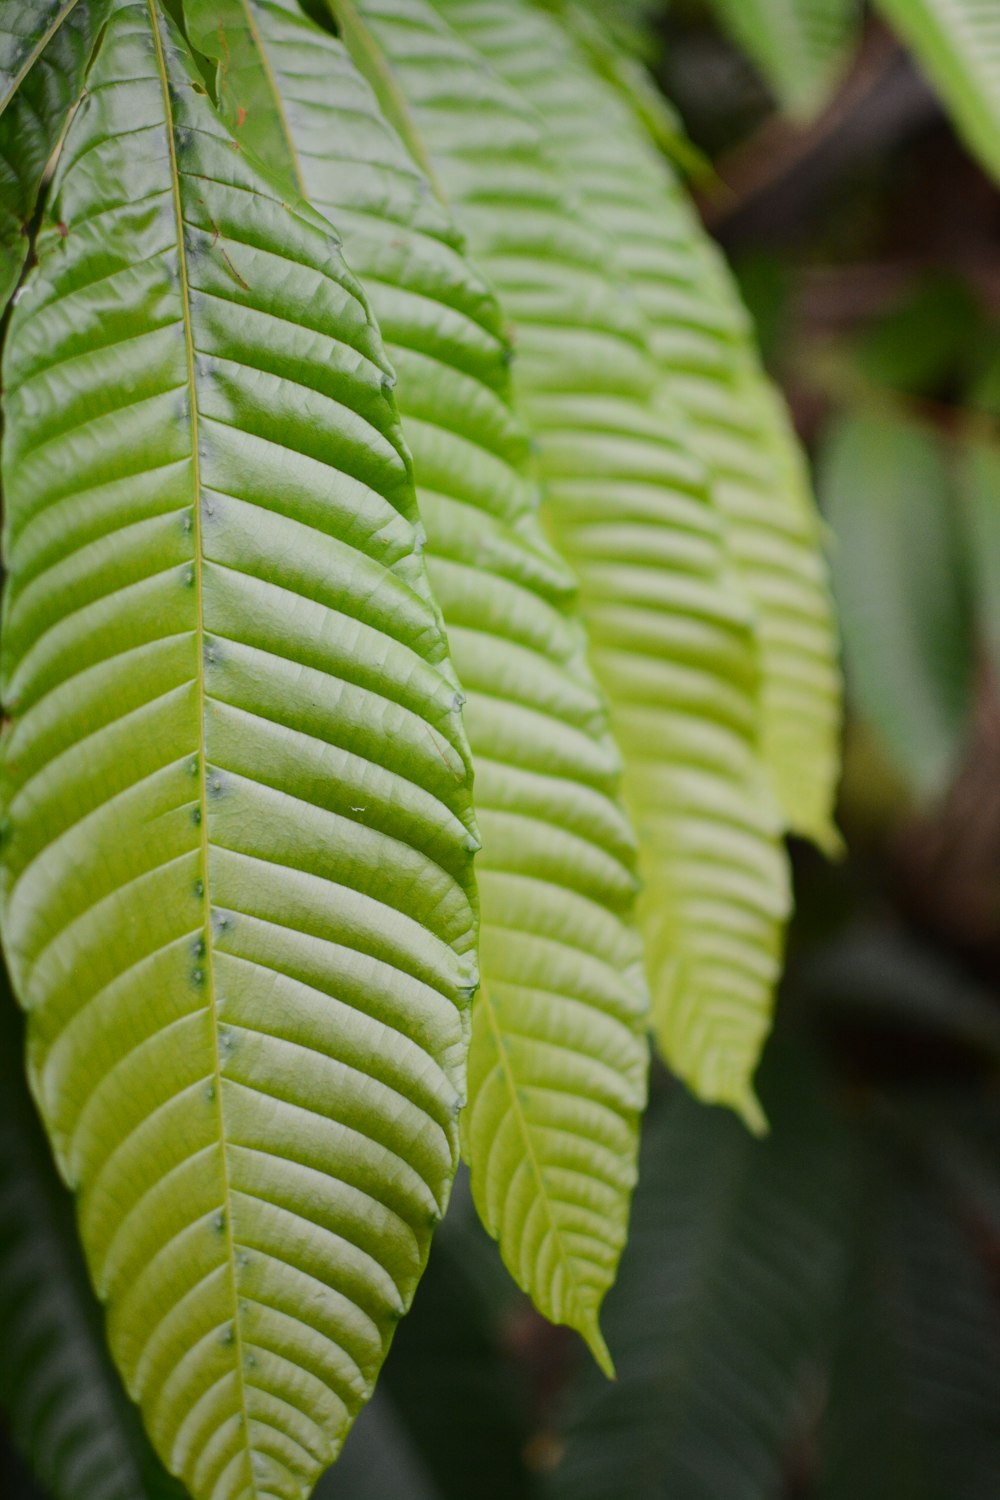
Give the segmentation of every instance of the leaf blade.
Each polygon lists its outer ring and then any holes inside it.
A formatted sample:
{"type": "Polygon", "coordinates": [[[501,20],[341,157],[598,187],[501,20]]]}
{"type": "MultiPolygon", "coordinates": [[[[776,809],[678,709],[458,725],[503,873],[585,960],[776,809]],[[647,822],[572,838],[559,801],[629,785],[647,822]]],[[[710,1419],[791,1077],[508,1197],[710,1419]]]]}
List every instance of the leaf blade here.
{"type": "Polygon", "coordinates": [[[7,593],[3,675],[12,723],[5,740],[5,936],[30,1018],[31,1075],[65,1175],[77,1189],[90,1272],[109,1307],[110,1344],[160,1452],[197,1498],[300,1494],[338,1450],[411,1297],[454,1170],[476,952],[468,762],[454,679],[418,549],[412,485],[376,327],[324,223],[289,206],[232,148],[170,23],[151,5],[117,6],[63,154],[29,289],[14,311],[6,354],[7,593]]]}
{"type": "Polygon", "coordinates": [[[656,369],[603,227],[570,196],[535,110],[499,74],[514,57],[561,78],[562,59],[553,64],[552,22],[529,6],[436,4],[367,0],[362,11],[385,48],[446,188],[452,193],[474,251],[499,289],[516,328],[515,390],[540,440],[540,460],[554,532],[580,579],[597,674],[612,704],[612,721],[626,752],[625,788],[644,849],[645,917],[657,1038],[669,1061],[705,1095],[730,1102],[758,1127],[761,1121],[750,1081],[767,1024],[789,896],[778,816],[756,762],[756,680],[749,616],[733,588],[702,468],[656,369]]]}
{"type": "Polygon", "coordinates": [[[213,41],[218,5],[188,4],[193,33],[218,62],[231,125],[237,133],[253,116],[276,121],[266,99],[273,89],[287,102],[281,140],[271,142],[275,166],[290,152],[311,202],[342,232],[349,261],[365,279],[399,379],[396,390],[428,531],[428,567],[448,625],[477,771],[477,803],[484,844],[479,858],[484,984],[474,1004],[467,1109],[462,1128],[477,1204],[512,1273],[548,1316],[577,1328],[608,1367],[597,1313],[624,1242],[645,1084],[645,990],[630,916],[635,885],[633,841],[617,799],[617,760],[572,605],[572,580],[542,536],[526,471],[527,439],[510,412],[505,340],[496,300],[462,256],[456,232],[395,139],[340,43],[282,3],[245,0],[225,7],[227,49],[213,41]],[[582,946],[577,969],[589,968],[590,986],[561,953],[582,946]],[[581,1226],[588,1200],[597,1197],[604,1211],[581,1226]]]}

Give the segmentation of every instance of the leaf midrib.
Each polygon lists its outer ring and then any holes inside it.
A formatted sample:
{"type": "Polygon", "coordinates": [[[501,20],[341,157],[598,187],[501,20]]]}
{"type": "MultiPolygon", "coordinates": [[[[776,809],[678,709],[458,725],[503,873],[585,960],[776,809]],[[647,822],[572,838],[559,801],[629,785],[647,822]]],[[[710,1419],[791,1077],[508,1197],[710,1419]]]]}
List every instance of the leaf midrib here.
{"type": "Polygon", "coordinates": [[[150,22],[163,99],[171,178],[171,189],[175,224],[190,412],[193,503],[192,509],[196,619],[196,676],[198,711],[198,796],[202,898],[203,962],[213,1050],[213,1090],[217,1114],[224,1224],[232,1313],[234,1361],[244,1438],[243,1449],[252,1500],[260,1500],[250,1456],[250,1433],[236,1268],[236,1252],[232,1222],[232,1199],[226,1143],[217,999],[214,970],[209,881],[209,854],[205,715],[206,711],[205,644],[199,429],[194,338],[191,318],[189,273],[184,238],[184,222],[172,100],[155,0],[147,0],[150,22]]]}

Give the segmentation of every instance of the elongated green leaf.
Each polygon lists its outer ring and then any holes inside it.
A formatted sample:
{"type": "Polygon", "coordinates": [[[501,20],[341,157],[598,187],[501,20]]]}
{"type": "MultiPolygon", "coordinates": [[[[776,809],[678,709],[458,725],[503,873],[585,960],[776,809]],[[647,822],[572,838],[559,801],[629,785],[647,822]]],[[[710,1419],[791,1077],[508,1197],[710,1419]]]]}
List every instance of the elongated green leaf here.
{"type": "Polygon", "coordinates": [[[573,181],[594,219],[619,226],[616,253],[647,318],[653,349],[670,393],[687,414],[697,450],[711,473],[713,498],[724,517],[731,557],[756,612],[762,676],[761,748],[789,828],[830,849],[839,844],[831,816],[839,768],[840,689],[829,587],[805,467],[783,405],[759,368],[746,316],[721,256],[704,232],[676,174],[651,141],[641,117],[622,94],[592,77],[582,50],[550,24],[544,33],[546,65],[531,45],[518,46],[511,27],[497,36],[490,55],[540,108],[573,181]]]}
{"type": "Polygon", "coordinates": [[[594,648],[595,667],[611,701],[613,724],[626,754],[625,786],[645,852],[645,923],[650,952],[658,1039],[672,1065],[708,1097],[727,1101],[759,1120],[749,1081],[767,1025],[789,893],[777,815],[756,763],[756,679],[748,617],[725,563],[719,523],[709,504],[703,472],[648,353],[634,304],[616,275],[614,247],[595,218],[584,218],[567,192],[536,115],[469,44],[501,53],[506,45],[539,52],[539,68],[550,65],[545,40],[555,23],[524,5],[428,7],[422,0],[365,0],[362,11],[383,46],[443,183],[459,206],[474,252],[499,288],[516,336],[515,387],[538,433],[554,528],[578,575],[594,648]]]}
{"type": "Polygon", "coordinates": [[[7,597],[4,642],[4,935],[15,987],[28,1012],[31,1080],[66,1180],[78,1191],[81,1230],[92,1277],[108,1309],[110,1345],[160,1454],[197,1500],[300,1500],[338,1449],[409,1303],[455,1171],[476,938],[470,859],[476,846],[458,691],[420,557],[413,487],[376,327],[324,221],[292,206],[233,146],[170,22],[151,4],[120,0],[68,134],[31,274],[13,314],[4,357],[7,597]]]}
{"type": "Polygon", "coordinates": [[[989,0],[877,0],[877,6],[913,51],[919,63],[941,95],[965,141],[995,178],[1000,179],[1000,10],[989,0]]]}
{"type": "Polygon", "coordinates": [[[848,682],[857,706],[918,790],[928,796],[944,790],[961,750],[970,714],[973,648],[959,539],[957,505],[942,441],[931,431],[887,408],[870,415],[846,414],[830,429],[821,458],[820,475],[826,513],[835,534],[834,577],[843,625],[848,682]]]}
{"type": "Polygon", "coordinates": [[[183,1490],[160,1466],[142,1429],[137,1409],[127,1399],[107,1353],[100,1313],[75,1238],[71,1198],[59,1180],[23,1078],[21,1029],[3,976],[0,1008],[0,1319],[4,1332],[0,1358],[0,1410],[52,1500],[183,1500],[183,1490]]]}
{"type": "Polygon", "coordinates": [[[635,899],[634,843],[617,799],[619,763],[572,608],[573,580],[542,537],[525,468],[528,441],[509,409],[507,354],[496,300],[465,259],[447,216],[379,113],[374,97],[338,40],[305,19],[292,0],[187,0],[192,35],[220,64],[220,90],[233,130],[293,178],[344,235],[346,256],[367,285],[399,381],[397,391],[428,533],[430,577],[445,613],[476,765],[476,802],[484,840],[480,858],[483,988],[475,1003],[465,1141],[477,1204],[511,1271],[549,1317],[578,1327],[607,1366],[596,1317],[625,1239],[646,1073],[646,994],[637,939],[628,922],[635,899]]]}
{"type": "Polygon", "coordinates": [[[619,1380],[603,1389],[585,1371],[571,1389],[564,1456],[547,1490],[557,1500],[767,1500],[783,1493],[788,1455],[804,1424],[810,1391],[842,1293],[846,1239],[840,1226],[848,1204],[849,1164],[841,1131],[830,1114],[827,1094],[813,1064],[798,1046],[776,1040],[761,1069],[761,1094],[773,1127],[766,1141],[755,1141],[720,1111],[707,1110],[679,1091],[651,1111],[630,1242],[606,1316],[619,1358],[619,1380]]]}
{"type": "Polygon", "coordinates": [[[807,119],[819,112],[828,100],[851,54],[859,29],[861,7],[857,0],[708,0],[723,26],[756,63],[782,109],[795,118],[807,119]]]}
{"type": "Polygon", "coordinates": [[[18,283],[29,248],[29,230],[44,175],[70,113],[79,100],[85,75],[108,7],[108,0],[86,0],[82,3],[51,5],[51,24],[45,24],[44,7],[8,3],[0,14],[0,84],[12,91],[0,104],[0,313],[18,283]],[[29,34],[45,41],[45,45],[27,46],[29,34]],[[11,26],[13,34],[5,37],[3,27],[11,26]]]}

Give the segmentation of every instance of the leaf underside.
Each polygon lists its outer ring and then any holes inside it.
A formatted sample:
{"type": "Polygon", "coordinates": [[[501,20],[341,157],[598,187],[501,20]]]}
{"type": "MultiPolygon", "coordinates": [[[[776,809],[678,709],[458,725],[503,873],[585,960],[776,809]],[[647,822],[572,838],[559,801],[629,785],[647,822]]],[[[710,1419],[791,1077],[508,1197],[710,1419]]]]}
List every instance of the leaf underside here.
{"type": "Polygon", "coordinates": [[[833,850],[840,843],[831,818],[839,765],[840,691],[832,602],[805,465],[783,404],[758,365],[748,321],[720,252],[705,234],[675,172],[654,145],[631,103],[593,74],[582,49],[543,16],[525,22],[508,12],[506,28],[480,32],[505,75],[541,110],[550,135],[593,218],[619,227],[617,254],[646,318],[651,346],[668,389],[689,420],[691,438],[710,475],[713,499],[723,517],[730,558],[755,614],[761,670],[761,752],[789,829],[833,850]]]}
{"type": "Polygon", "coordinates": [[[459,697],[419,551],[413,490],[380,344],[367,307],[324,222],[289,203],[232,145],[171,25],[152,4],[117,4],[61,155],[32,270],[12,315],[6,350],[4,695],[10,720],[3,739],[5,940],[17,994],[28,1011],[30,1076],[64,1176],[76,1192],[90,1274],[107,1308],[111,1348],[160,1455],[197,1500],[300,1500],[339,1448],[413,1293],[454,1172],[476,939],[471,862],[476,843],[459,697]]]}
{"type": "Polygon", "coordinates": [[[749,1082],[766,1031],[789,897],[777,815],[756,764],[756,682],[749,619],[727,570],[719,521],[709,503],[703,471],[649,354],[603,227],[578,212],[545,145],[538,117],[471,46],[474,41],[498,66],[507,30],[527,47],[543,45],[548,19],[518,5],[425,5],[419,0],[366,0],[362,10],[389,58],[443,183],[459,208],[472,250],[500,291],[516,335],[515,388],[538,434],[554,529],[580,580],[596,669],[611,702],[613,726],[626,754],[625,788],[645,854],[645,927],[650,953],[657,1035],[671,1064],[705,1095],[735,1104],[756,1124],[760,1119],[749,1082]]]}
{"type": "Polygon", "coordinates": [[[234,131],[256,128],[255,146],[289,174],[344,237],[345,253],[367,287],[398,379],[397,394],[427,529],[430,577],[447,623],[453,660],[466,695],[465,718],[476,767],[476,805],[484,846],[476,862],[481,895],[483,987],[474,1004],[464,1144],[478,1208],[513,1274],[548,1317],[579,1329],[608,1368],[596,1317],[625,1239],[646,1073],[645,992],[638,942],[628,920],[635,900],[634,843],[617,798],[620,769],[573,608],[573,581],[542,536],[526,471],[527,439],[510,410],[507,351],[495,299],[465,259],[448,217],[379,113],[377,101],[338,41],[305,19],[290,0],[230,0],[224,7],[226,48],[213,39],[219,6],[188,2],[193,35],[220,63],[220,93],[234,131]],[[285,101],[284,115],[265,141],[252,120],[276,120],[269,91],[285,101]]]}

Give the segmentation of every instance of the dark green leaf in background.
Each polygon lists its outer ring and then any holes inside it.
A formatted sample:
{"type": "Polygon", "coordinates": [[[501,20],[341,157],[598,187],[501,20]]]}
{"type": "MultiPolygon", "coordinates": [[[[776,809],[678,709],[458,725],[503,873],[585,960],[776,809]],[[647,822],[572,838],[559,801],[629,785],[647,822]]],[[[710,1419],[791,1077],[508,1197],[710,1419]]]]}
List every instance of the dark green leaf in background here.
{"type": "Polygon", "coordinates": [[[106,1347],[102,1315],[90,1286],[74,1230],[72,1200],[58,1178],[22,1074],[22,1025],[3,974],[0,978],[0,1328],[3,1334],[0,1367],[0,1409],[20,1450],[29,1460],[51,1500],[183,1500],[184,1490],[165,1473],[145,1437],[137,1408],[127,1399],[106,1347]]]}
{"type": "Polygon", "coordinates": [[[862,1192],[857,1207],[851,1274],[841,1321],[841,1339],[834,1365],[825,1435],[821,1500],[993,1500],[1000,1478],[1000,1304],[965,1226],[951,1213],[926,1171],[907,1158],[897,1143],[875,1137],[868,1141],[862,1169],[862,1192]]]}
{"type": "Polygon", "coordinates": [[[826,437],[820,461],[820,487],[826,513],[836,539],[832,557],[834,585],[839,605],[849,687],[857,712],[871,723],[920,793],[929,796],[943,790],[960,754],[968,722],[974,657],[957,510],[944,440],[883,404],[871,413],[847,412],[836,419],[826,437]]]}
{"type": "Polygon", "coordinates": [[[553,1500],[767,1500],[780,1494],[782,1472],[805,1418],[842,1272],[840,1225],[847,1198],[847,1164],[841,1136],[819,1080],[798,1050],[780,1041],[765,1054],[760,1090],[773,1130],[767,1139],[754,1141],[729,1114],[699,1105],[677,1085],[650,1119],[629,1244],[618,1285],[608,1299],[606,1324],[619,1369],[616,1386],[602,1386],[585,1371],[573,1392],[566,1452],[550,1483],[553,1500]]]}

